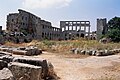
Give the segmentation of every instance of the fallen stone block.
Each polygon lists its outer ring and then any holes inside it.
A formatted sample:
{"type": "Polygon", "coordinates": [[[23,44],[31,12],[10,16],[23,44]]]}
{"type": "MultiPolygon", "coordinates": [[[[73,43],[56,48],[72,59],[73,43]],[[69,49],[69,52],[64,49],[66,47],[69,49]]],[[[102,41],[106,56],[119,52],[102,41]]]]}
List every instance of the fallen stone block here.
{"type": "Polygon", "coordinates": [[[72,48],[70,51],[73,53],[75,53],[76,48],[72,48]]]}
{"type": "Polygon", "coordinates": [[[10,49],[6,47],[7,48],[0,48],[0,51],[5,51],[6,52],[10,49]]]}
{"type": "Polygon", "coordinates": [[[79,54],[80,53],[80,49],[78,47],[77,49],[76,47],[75,54],[79,54]]]}
{"type": "Polygon", "coordinates": [[[27,48],[23,47],[18,47],[18,50],[25,50],[27,48]]]}
{"type": "Polygon", "coordinates": [[[0,51],[0,56],[6,55],[6,54],[0,51]]]}
{"type": "Polygon", "coordinates": [[[44,78],[47,76],[48,72],[48,62],[46,60],[42,59],[38,59],[27,57],[15,57],[17,58],[13,58],[15,59],[12,61],[17,62],[28,64],[37,66],[41,66],[42,68],[42,74],[44,78]]]}
{"type": "Polygon", "coordinates": [[[113,49],[114,53],[120,53],[120,49],[113,49]]]}
{"type": "Polygon", "coordinates": [[[103,56],[105,52],[104,50],[100,50],[96,52],[96,56],[103,56]]]}
{"type": "Polygon", "coordinates": [[[41,49],[37,49],[35,55],[39,55],[42,54],[42,50],[41,49]]]}
{"type": "Polygon", "coordinates": [[[14,58],[13,56],[9,55],[3,55],[5,56],[0,56],[0,60],[6,61],[8,63],[12,62],[14,58]]]}
{"type": "Polygon", "coordinates": [[[14,50],[11,52],[14,54],[21,55],[25,55],[29,56],[38,55],[42,53],[42,50],[40,50],[36,48],[27,48],[24,50],[18,50],[20,49],[14,50]]]}
{"type": "Polygon", "coordinates": [[[1,56],[6,55],[12,55],[12,53],[1,51],[0,50],[0,54],[1,56]]]}
{"type": "Polygon", "coordinates": [[[42,59],[38,59],[27,57],[15,57],[17,58],[13,58],[15,59],[12,61],[26,64],[35,65],[33,66],[38,66],[42,67],[42,78],[45,79],[50,78],[54,78],[54,79],[58,78],[54,71],[54,69],[53,65],[49,62],[45,61],[47,60],[42,59]]]}
{"type": "MultiPolygon", "coordinates": [[[[0,60],[3,61],[8,62],[5,64],[9,64],[10,62],[13,63],[14,62],[19,63],[23,64],[21,63],[35,66],[40,67],[42,68],[41,77],[41,78],[46,80],[47,79],[53,79],[57,80],[58,77],[57,76],[54,71],[54,69],[53,65],[49,62],[43,59],[30,57],[26,56],[28,57],[23,56],[21,57],[16,57],[18,56],[14,57],[9,55],[3,55],[5,56],[0,56],[0,60]]],[[[1,69],[5,67],[4,65],[2,68],[1,66],[1,69]]],[[[23,80],[22,77],[21,80],[23,80]]]]}
{"type": "Polygon", "coordinates": [[[15,80],[11,72],[8,68],[2,68],[4,69],[0,70],[0,80],[15,80]]]}
{"type": "Polygon", "coordinates": [[[40,55],[42,52],[42,50],[37,48],[32,48],[34,47],[30,48],[26,48],[25,51],[28,51],[29,54],[27,55],[40,55]]]}
{"type": "Polygon", "coordinates": [[[12,53],[18,55],[31,55],[28,51],[20,50],[13,50],[12,53]]]}
{"type": "Polygon", "coordinates": [[[85,55],[86,51],[84,50],[83,49],[80,53],[85,55]]]}
{"type": "Polygon", "coordinates": [[[16,80],[43,80],[41,79],[42,75],[42,68],[40,66],[36,66],[28,64],[15,62],[11,62],[9,68],[13,75],[15,79],[16,80]]]}
{"type": "Polygon", "coordinates": [[[92,55],[92,51],[91,50],[87,50],[85,54],[86,55],[92,55]]]}
{"type": "Polygon", "coordinates": [[[108,50],[101,50],[96,52],[96,56],[105,56],[112,55],[112,53],[108,50]]]}
{"type": "Polygon", "coordinates": [[[92,56],[96,56],[96,52],[98,51],[94,50],[92,52],[92,56]]]}

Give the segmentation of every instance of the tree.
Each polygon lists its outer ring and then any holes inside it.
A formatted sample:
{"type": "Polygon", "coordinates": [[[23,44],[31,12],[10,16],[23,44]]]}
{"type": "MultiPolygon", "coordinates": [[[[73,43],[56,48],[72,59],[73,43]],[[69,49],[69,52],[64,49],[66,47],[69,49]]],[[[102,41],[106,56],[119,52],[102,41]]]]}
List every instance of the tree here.
{"type": "Polygon", "coordinates": [[[110,37],[113,42],[120,42],[120,17],[115,17],[111,19],[108,23],[108,33],[106,34],[109,39],[110,37]]]}
{"type": "Polygon", "coordinates": [[[115,17],[111,19],[108,23],[108,27],[109,29],[113,29],[117,28],[120,29],[120,17],[115,17]]]}

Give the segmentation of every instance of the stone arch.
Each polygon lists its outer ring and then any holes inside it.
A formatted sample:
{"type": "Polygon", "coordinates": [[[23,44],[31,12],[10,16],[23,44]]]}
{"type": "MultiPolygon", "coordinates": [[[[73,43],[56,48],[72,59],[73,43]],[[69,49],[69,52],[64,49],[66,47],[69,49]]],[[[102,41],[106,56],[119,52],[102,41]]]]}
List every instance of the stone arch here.
{"type": "Polygon", "coordinates": [[[81,32],[81,37],[85,38],[83,37],[86,36],[82,33],[81,32]]]}

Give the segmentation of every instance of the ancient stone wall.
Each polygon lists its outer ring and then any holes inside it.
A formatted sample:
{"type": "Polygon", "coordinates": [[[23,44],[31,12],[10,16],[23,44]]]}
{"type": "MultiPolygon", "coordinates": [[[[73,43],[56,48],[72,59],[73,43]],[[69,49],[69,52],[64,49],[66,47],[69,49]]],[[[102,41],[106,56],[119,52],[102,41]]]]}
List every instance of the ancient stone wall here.
{"type": "MultiPolygon", "coordinates": [[[[4,51],[8,50],[6,49],[5,48],[3,52],[0,52],[0,80],[58,80],[59,77],[58,77],[54,71],[54,68],[52,64],[46,60],[44,59],[29,57],[25,56],[19,57],[21,56],[12,56],[12,53],[4,52],[4,51]],[[2,73],[2,77],[1,75],[2,73]]],[[[20,48],[23,49],[25,48],[20,48]]]]}
{"type": "Polygon", "coordinates": [[[102,35],[107,33],[107,28],[108,30],[107,23],[107,19],[106,18],[104,19],[97,19],[97,40],[100,40],[100,38],[102,35]]]}
{"type": "Polygon", "coordinates": [[[61,37],[59,36],[60,32],[60,29],[55,27],[52,27],[52,26],[51,22],[46,21],[41,19],[41,18],[36,16],[33,14],[23,10],[19,9],[18,11],[20,12],[18,13],[9,14],[7,17],[7,29],[10,33],[10,31],[16,32],[15,31],[23,32],[25,34],[30,34],[33,38],[34,39],[42,39],[40,40],[47,39],[52,40],[57,39],[57,40],[61,37]]]}
{"type": "Polygon", "coordinates": [[[85,36],[88,36],[89,39],[90,35],[90,21],[60,21],[60,27],[63,33],[62,36],[64,36],[63,39],[68,40],[68,39],[72,39],[77,37],[81,37],[85,38],[85,36]]]}

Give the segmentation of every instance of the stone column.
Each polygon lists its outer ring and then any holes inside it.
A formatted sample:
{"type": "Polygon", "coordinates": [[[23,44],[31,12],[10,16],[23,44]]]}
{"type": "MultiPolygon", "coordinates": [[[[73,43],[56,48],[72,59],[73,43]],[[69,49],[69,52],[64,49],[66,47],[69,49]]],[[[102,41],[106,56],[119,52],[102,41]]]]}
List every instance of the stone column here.
{"type": "Polygon", "coordinates": [[[80,32],[81,30],[81,21],[80,23],[80,32]]]}
{"type": "Polygon", "coordinates": [[[72,25],[72,31],[73,29],[73,21],[72,23],[71,27],[72,25]]]}

